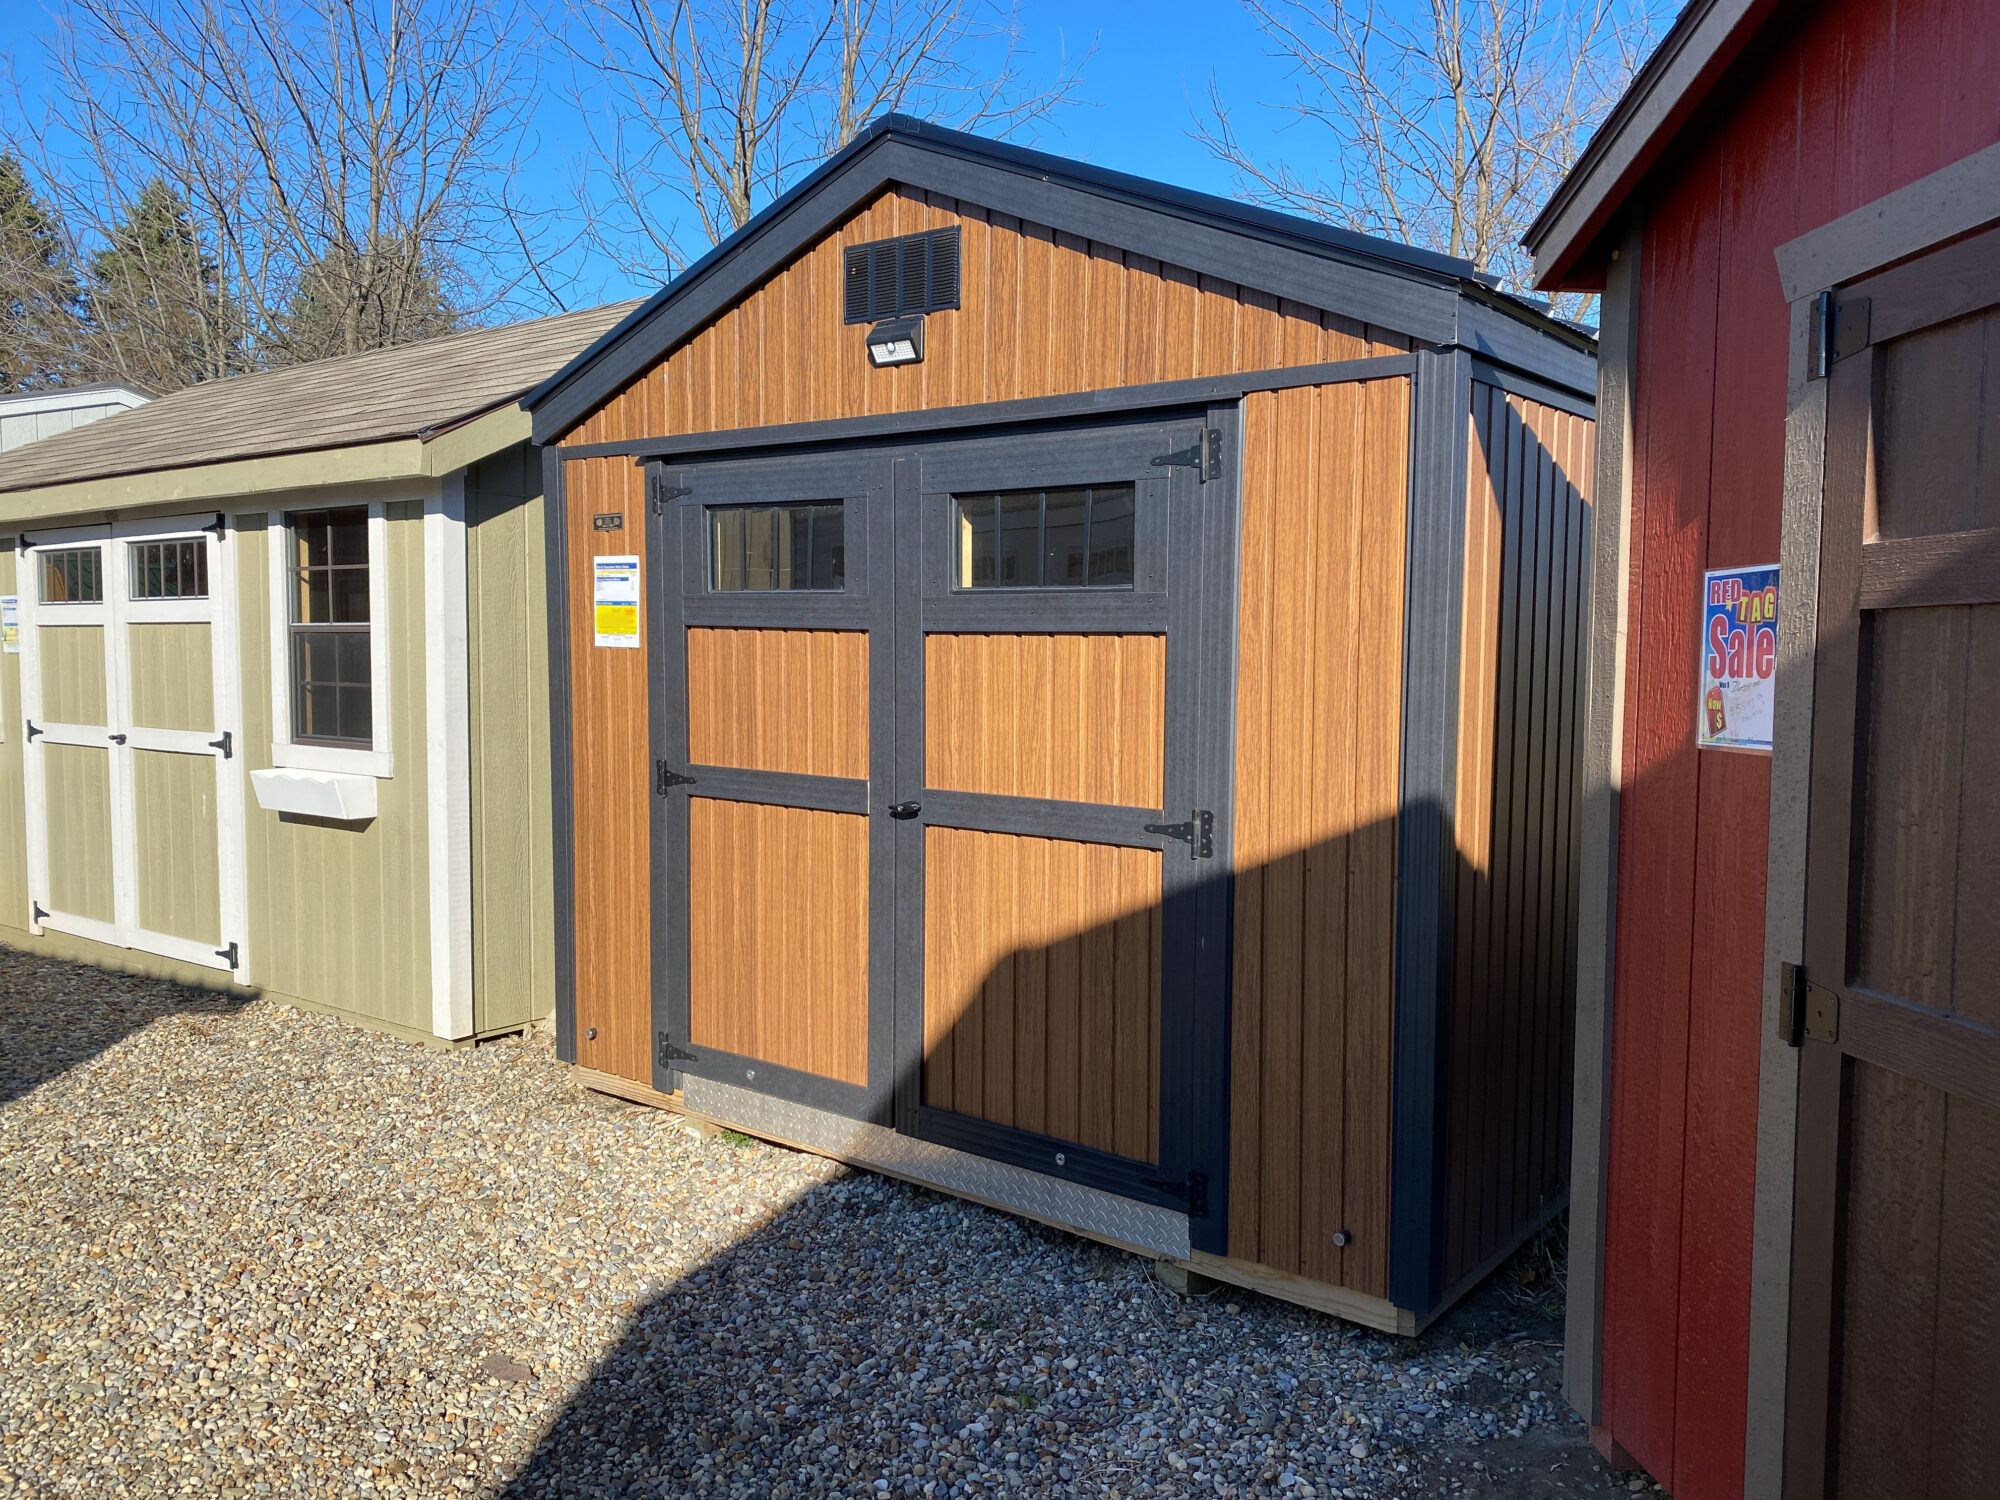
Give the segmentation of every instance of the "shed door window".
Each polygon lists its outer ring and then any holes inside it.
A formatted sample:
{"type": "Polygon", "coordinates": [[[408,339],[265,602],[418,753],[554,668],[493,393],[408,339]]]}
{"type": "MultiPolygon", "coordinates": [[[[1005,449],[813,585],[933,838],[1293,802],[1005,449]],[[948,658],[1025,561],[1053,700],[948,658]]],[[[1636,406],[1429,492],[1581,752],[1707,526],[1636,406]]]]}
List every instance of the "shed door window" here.
{"type": "Polygon", "coordinates": [[[79,603],[100,603],[104,600],[100,548],[92,546],[40,552],[41,570],[38,599],[43,604],[79,603]]]}
{"type": "Polygon", "coordinates": [[[716,591],[837,591],[845,588],[844,504],[835,501],[777,506],[713,506],[707,510],[710,557],[710,587],[716,591]]]}
{"type": "Polygon", "coordinates": [[[368,513],[365,506],[296,513],[289,517],[291,556],[291,604],[292,722],[293,740],[370,747],[373,735],[369,624],[368,513]]]}
{"type": "Polygon", "coordinates": [[[954,497],[955,583],[961,589],[1083,587],[1132,589],[1134,582],[1135,486],[1129,484],[1004,492],[954,497]]]}
{"type": "Polygon", "coordinates": [[[130,597],[135,600],[202,599],[208,596],[207,545],[202,538],[131,542],[128,549],[131,570],[130,597]]]}

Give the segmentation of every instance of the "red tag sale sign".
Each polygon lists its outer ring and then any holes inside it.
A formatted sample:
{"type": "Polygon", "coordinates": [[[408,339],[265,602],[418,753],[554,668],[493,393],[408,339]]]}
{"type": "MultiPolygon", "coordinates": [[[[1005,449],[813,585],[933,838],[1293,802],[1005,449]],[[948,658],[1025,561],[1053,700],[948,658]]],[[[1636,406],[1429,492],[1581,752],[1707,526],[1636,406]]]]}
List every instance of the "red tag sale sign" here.
{"type": "Polygon", "coordinates": [[[1770,752],[1772,743],[1777,652],[1778,566],[1711,570],[1704,575],[1701,695],[1697,711],[1699,747],[1770,752]]]}

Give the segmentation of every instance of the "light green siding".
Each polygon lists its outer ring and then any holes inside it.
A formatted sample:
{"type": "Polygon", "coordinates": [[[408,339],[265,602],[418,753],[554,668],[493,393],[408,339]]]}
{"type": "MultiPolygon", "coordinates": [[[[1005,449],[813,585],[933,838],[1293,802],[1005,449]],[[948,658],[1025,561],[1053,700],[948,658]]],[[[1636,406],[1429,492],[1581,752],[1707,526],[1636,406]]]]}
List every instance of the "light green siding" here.
{"type": "Polygon", "coordinates": [[[214,946],[221,945],[216,800],[217,759],[211,756],[136,750],[133,754],[134,823],[136,836],[138,917],[141,928],[214,946]]]}
{"type": "Polygon", "coordinates": [[[142,728],[214,732],[213,677],[210,625],[204,622],[136,623],[127,626],[133,723],[142,728]]]}
{"type": "Polygon", "coordinates": [[[551,837],[545,551],[539,455],[524,445],[478,464],[467,475],[468,644],[470,717],[475,1031],[487,1032],[541,1018],[554,1008],[554,912],[551,837]]]}
{"type": "Polygon", "coordinates": [[[50,908],[54,911],[110,923],[115,919],[114,908],[108,748],[48,743],[43,751],[47,805],[50,908]]]}
{"type": "MultiPolygon", "coordinates": [[[[0,724],[4,724],[4,733],[0,733],[0,924],[25,929],[29,919],[25,830],[25,791],[22,747],[25,725],[22,712],[20,654],[0,653],[0,724]]],[[[17,557],[11,536],[0,539],[0,594],[9,595],[16,593],[17,557]]]]}
{"type": "MultiPolygon", "coordinates": [[[[273,714],[271,652],[268,547],[274,539],[259,514],[240,516],[239,572],[245,752],[237,761],[246,783],[251,978],[260,986],[390,1025],[425,1033],[431,1029],[426,829],[422,504],[397,503],[387,506],[388,620],[374,625],[389,632],[390,723],[395,775],[378,783],[378,816],[363,825],[325,823],[262,810],[247,783],[248,771],[269,765],[273,714]]],[[[341,503],[339,492],[302,499],[292,508],[341,503]]]]}
{"type": "Polygon", "coordinates": [[[43,719],[53,723],[83,725],[108,725],[104,626],[36,625],[41,669],[41,711],[43,719]]]}

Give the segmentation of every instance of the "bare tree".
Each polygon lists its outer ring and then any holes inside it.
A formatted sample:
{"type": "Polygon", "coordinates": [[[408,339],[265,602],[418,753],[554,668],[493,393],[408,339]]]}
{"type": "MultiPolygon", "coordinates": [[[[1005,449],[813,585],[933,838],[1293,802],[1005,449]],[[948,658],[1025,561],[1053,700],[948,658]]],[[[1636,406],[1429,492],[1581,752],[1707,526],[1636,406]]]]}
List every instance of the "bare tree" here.
{"type": "MultiPolygon", "coordinates": [[[[47,97],[18,111],[24,149],[83,246],[108,246],[149,187],[159,185],[180,206],[199,254],[180,258],[197,269],[171,299],[201,323],[201,379],[243,368],[405,342],[480,315],[514,284],[494,263],[495,244],[519,246],[523,220],[511,198],[534,89],[533,17],[511,0],[69,0],[47,54],[47,97]]],[[[134,304],[123,313],[143,324],[147,308],[134,304]]]]}
{"type": "Polygon", "coordinates": [[[1276,106],[1309,132],[1311,158],[1328,166],[1310,171],[1263,158],[1244,144],[1217,86],[1211,81],[1208,111],[1193,134],[1236,172],[1240,191],[1259,202],[1462,257],[1511,288],[1525,291],[1529,267],[1518,245],[1521,234],[1623,89],[1653,37],[1658,0],[1437,0],[1396,12],[1372,0],[1243,0],[1248,11],[1292,70],[1294,97],[1276,106]]]}
{"type": "Polygon", "coordinates": [[[741,226],[807,167],[848,143],[868,120],[889,109],[919,113],[956,126],[1017,136],[1071,98],[1081,64],[1062,63],[1045,83],[1030,80],[1016,13],[991,0],[574,0],[565,36],[576,100],[589,131],[591,154],[576,176],[594,246],[634,279],[664,279],[697,253],[741,226]],[[693,215],[692,233],[662,207],[675,202],[693,215]]]}

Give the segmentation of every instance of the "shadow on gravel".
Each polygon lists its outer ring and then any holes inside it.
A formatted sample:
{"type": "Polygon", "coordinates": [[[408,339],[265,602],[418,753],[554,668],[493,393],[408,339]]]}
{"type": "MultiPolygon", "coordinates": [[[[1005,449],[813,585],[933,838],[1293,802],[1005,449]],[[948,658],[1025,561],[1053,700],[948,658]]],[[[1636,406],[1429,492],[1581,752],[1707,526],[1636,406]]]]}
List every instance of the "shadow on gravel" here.
{"type": "Polygon", "coordinates": [[[85,1062],[155,1021],[174,1016],[225,1017],[238,1012],[256,996],[243,991],[213,990],[56,959],[0,944],[0,1107],[85,1062]]]}

